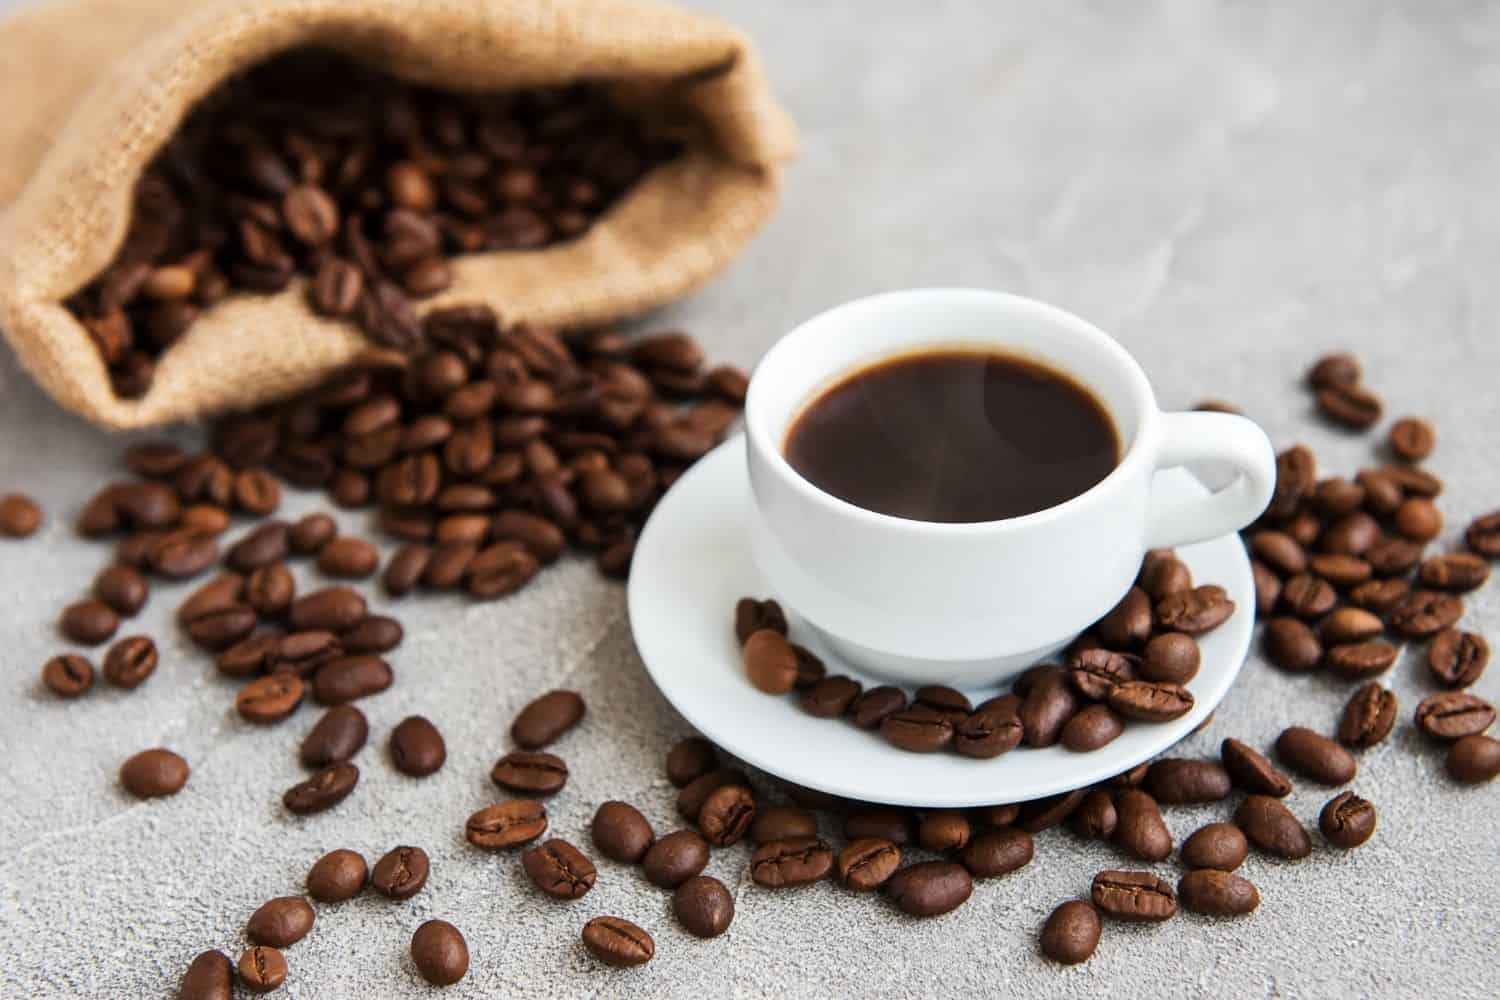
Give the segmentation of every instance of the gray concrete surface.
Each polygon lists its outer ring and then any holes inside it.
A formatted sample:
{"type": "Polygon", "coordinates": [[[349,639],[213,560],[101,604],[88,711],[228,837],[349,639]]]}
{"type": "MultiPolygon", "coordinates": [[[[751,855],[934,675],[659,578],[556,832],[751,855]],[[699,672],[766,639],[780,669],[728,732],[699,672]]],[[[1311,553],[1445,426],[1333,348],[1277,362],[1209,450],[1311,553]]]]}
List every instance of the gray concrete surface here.
{"type": "MultiPolygon", "coordinates": [[[[492,606],[425,598],[400,605],[410,636],[395,657],[398,686],[365,704],[374,730],[358,792],[338,810],[298,821],[280,811],[279,792],[300,777],[293,750],[312,714],[267,732],[234,717],[230,688],[169,624],[181,591],[159,587],[137,623],[165,645],[158,674],[134,694],[102,689],[73,705],[48,698],[35,681],[42,659],[61,647],[51,621],[99,566],[102,552],[69,532],[82,495],[113,468],[119,445],[54,409],[5,355],[0,362],[0,488],[35,492],[50,516],[38,538],[0,545],[6,679],[0,686],[0,840],[7,858],[0,896],[0,993],[8,997],[169,996],[189,958],[208,946],[239,952],[243,920],[264,898],[296,891],[311,860],[346,845],[373,857],[399,842],[423,845],[434,859],[430,885],[406,905],[371,897],[320,911],[314,934],[290,950],[286,997],[426,997],[406,953],[411,930],[427,917],[447,917],[466,932],[474,965],[454,996],[1387,996],[1492,997],[1500,993],[1495,947],[1500,867],[1495,828],[1499,788],[1457,789],[1407,721],[1427,687],[1413,649],[1388,676],[1402,700],[1401,727],[1387,744],[1364,755],[1354,788],[1382,808],[1376,839],[1349,856],[1321,847],[1298,866],[1254,858],[1244,867],[1265,900],[1255,916],[1230,923],[1183,916],[1161,927],[1110,927],[1091,963],[1062,971],[1036,956],[1035,932],[1053,904],[1085,892],[1093,872],[1122,862],[1112,850],[1052,832],[1024,873],[982,886],[958,913],[920,924],[828,885],[774,895],[748,881],[746,847],[716,853],[709,870],[734,888],[739,914],[725,938],[700,943],[675,927],[667,898],[625,867],[603,862],[597,889],[572,905],[538,898],[511,857],[479,855],[462,842],[462,819],[495,796],[486,776],[514,711],[537,692],[566,683],[586,693],[591,715],[561,746],[575,777],[551,808],[555,833],[583,843],[594,806],[609,796],[635,801],[661,829],[674,825],[661,757],[685,727],[649,685],[631,645],[621,592],[580,563],[558,567],[518,598],[492,606]],[[598,968],[576,943],[581,923],[598,912],[631,917],[656,935],[656,960],[624,974],[598,968]],[[195,769],[188,788],[173,800],[135,804],[115,787],[115,769],[130,752],[163,743],[182,751],[195,769]],[[419,782],[394,774],[381,749],[391,724],[411,711],[428,714],[447,734],[451,758],[442,773],[419,782]]],[[[1500,9],[1481,3],[807,3],[711,2],[754,35],[806,138],[779,216],[729,274],[659,319],[698,332],[717,356],[749,365],[783,330],[822,307],[875,290],[934,283],[986,285],[1042,297],[1092,318],[1137,352],[1169,406],[1215,394],[1241,403],[1282,444],[1304,439],[1340,471],[1372,460],[1372,442],[1315,426],[1295,375],[1324,348],[1355,347],[1392,412],[1432,416],[1443,434],[1432,467],[1448,479],[1446,546],[1474,514],[1498,507],[1500,224],[1494,106],[1500,95],[1500,9]]],[[[1289,722],[1331,728],[1347,687],[1274,673],[1256,656],[1210,727],[1182,749],[1207,754],[1227,734],[1266,744],[1289,722]]],[[[1467,625],[1497,631],[1497,584],[1468,601],[1467,625]]],[[[1173,809],[1167,819],[1178,840],[1228,807],[1173,809]]],[[[1289,804],[1311,822],[1328,793],[1301,787],[1289,804]]],[[[1492,669],[1477,691],[1500,697],[1500,671],[1492,669]]],[[[322,505],[297,495],[293,511],[322,505]]]]}

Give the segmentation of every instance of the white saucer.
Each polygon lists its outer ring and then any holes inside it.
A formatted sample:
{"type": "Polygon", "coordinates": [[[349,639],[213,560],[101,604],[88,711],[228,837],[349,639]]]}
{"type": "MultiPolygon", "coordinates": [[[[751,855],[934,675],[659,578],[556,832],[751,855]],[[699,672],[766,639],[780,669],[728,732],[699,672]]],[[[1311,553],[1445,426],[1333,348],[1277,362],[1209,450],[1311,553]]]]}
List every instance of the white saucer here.
{"type": "MultiPolygon", "coordinates": [[[[902,751],[845,721],[815,718],[800,711],[795,695],[771,697],[753,688],[745,677],[732,625],[735,602],[742,596],[772,597],[752,560],[745,523],[751,501],[743,439],[736,436],[700,460],[662,498],[637,544],[628,585],[628,611],[636,645],[649,673],[667,700],[705,737],[744,762],[780,778],[838,796],[875,803],[935,807],[962,807],[1030,800],[1090,785],[1157,755],[1189,734],[1223,698],[1246,658],[1254,616],[1253,580],[1242,542],[1234,535],[1178,549],[1197,581],[1221,584],[1235,603],[1234,616],[1200,640],[1202,667],[1189,686],[1196,699],[1192,712],[1165,724],[1130,724],[1119,738],[1101,751],[1077,755],[1059,746],[1038,750],[1023,747],[988,761],[948,753],[918,754],[902,751]]],[[[822,656],[830,674],[847,673],[868,686],[878,683],[833,656],[789,606],[791,637],[822,656]]],[[[1159,472],[1155,486],[1165,500],[1204,494],[1206,488],[1185,470],[1159,472]]],[[[976,703],[995,690],[966,691],[976,703]]]]}

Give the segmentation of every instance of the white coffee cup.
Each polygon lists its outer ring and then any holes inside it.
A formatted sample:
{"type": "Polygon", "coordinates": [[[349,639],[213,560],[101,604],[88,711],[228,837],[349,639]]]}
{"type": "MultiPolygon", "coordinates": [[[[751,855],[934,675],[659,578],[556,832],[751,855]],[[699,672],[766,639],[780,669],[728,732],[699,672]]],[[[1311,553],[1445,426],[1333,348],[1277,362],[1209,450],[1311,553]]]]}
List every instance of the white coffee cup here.
{"type": "Polygon", "coordinates": [[[1274,486],[1276,461],[1265,432],[1244,417],[1208,412],[1162,413],[1141,368],[1117,341],[1078,317],[1026,297],[972,289],[921,289],[870,296],[823,312],[789,332],[763,357],[751,381],[744,417],[752,492],[751,548],[772,595],[806,619],[838,654],[871,673],[906,684],[940,683],[971,687],[996,683],[1054,653],[1114,606],[1131,585],[1146,550],[1206,540],[1243,528],[1266,507],[1274,486]],[[939,345],[1002,350],[1064,372],[1092,392],[1110,414],[1121,440],[1121,461],[1106,478],[1076,498],[1025,516],[980,523],[925,523],[871,512],[824,492],[795,471],[783,455],[786,434],[802,408],[838,379],[881,359],[939,345]],[[1198,461],[1226,463],[1238,472],[1229,484],[1209,495],[1168,506],[1151,500],[1156,471],[1198,461]]]}

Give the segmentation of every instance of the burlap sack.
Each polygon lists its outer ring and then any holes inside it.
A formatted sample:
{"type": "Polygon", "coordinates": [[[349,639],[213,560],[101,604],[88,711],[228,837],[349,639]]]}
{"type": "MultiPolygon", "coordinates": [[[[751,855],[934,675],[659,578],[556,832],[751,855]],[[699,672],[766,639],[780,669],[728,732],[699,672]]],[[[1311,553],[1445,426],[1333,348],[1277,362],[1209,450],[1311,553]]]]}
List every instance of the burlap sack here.
{"type": "Polygon", "coordinates": [[[182,0],[69,0],[0,21],[0,213],[0,326],[25,365],[61,404],[108,428],[136,428],[248,405],[302,388],[368,346],[354,327],[316,317],[305,306],[301,281],[277,296],[236,296],[202,315],[185,336],[160,358],[153,388],[139,401],[118,400],[87,332],[60,304],[108,264],[125,232],[134,180],[194,102],[231,74],[288,48],[315,41],[419,82],[468,90],[549,84],[583,78],[611,79],[690,112],[704,127],[688,154],[654,171],[577,241],[534,252],[485,254],[457,258],[452,289],[421,306],[484,300],[508,318],[548,324],[596,323],[632,316],[681,296],[723,267],[768,216],[778,195],[780,165],[795,152],[795,128],[770,93],[749,43],[730,26],[650,0],[218,0],[186,7],[182,0]]]}

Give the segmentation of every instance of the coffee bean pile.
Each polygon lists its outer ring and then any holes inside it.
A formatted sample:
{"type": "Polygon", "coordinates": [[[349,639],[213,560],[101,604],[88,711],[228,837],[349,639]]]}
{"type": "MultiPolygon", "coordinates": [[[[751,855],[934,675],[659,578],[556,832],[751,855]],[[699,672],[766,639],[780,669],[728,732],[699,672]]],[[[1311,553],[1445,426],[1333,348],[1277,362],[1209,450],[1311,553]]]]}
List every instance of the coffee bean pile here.
{"type": "Polygon", "coordinates": [[[278,56],[227,81],[200,102],[138,180],[124,243],[106,270],[67,301],[67,306],[84,325],[108,367],[117,396],[137,399],[151,388],[157,358],[183,336],[200,313],[236,293],[278,293],[303,276],[309,306],[320,315],[350,320],[377,344],[409,350],[420,339],[413,301],[435,295],[451,285],[450,258],[471,253],[537,249],[580,236],[652,167],[677,155],[676,143],[651,137],[642,119],[615,104],[597,83],[471,95],[411,85],[325,50],[301,49],[278,56]]]}
{"type": "Polygon", "coordinates": [[[1195,636],[1206,634],[1232,616],[1234,604],[1217,584],[1194,586],[1189,568],[1167,549],[1149,553],[1134,585],[1111,611],[1068,648],[1064,665],[1040,664],[1018,676],[1010,691],[975,706],[962,692],[939,684],[920,687],[909,697],[901,688],[884,684],[868,690],[846,675],[827,676],[822,661],[808,649],[787,639],[787,616],[774,599],[742,598],[735,607],[735,632],[743,647],[743,665],[753,686],[773,696],[797,690],[800,708],[816,718],[847,719],[858,728],[878,732],[890,745],[916,754],[950,750],[965,757],[989,760],[1022,745],[1038,749],[1059,744],[1074,752],[1098,751],[1120,736],[1128,722],[1159,723],[1181,718],[1195,703],[1187,684],[1199,671],[1200,653],[1195,636]]]}

